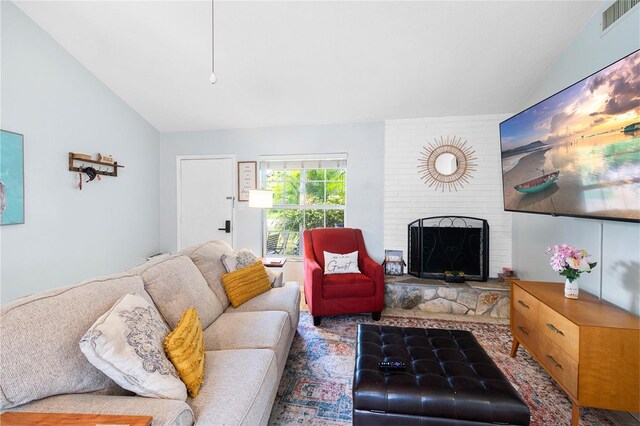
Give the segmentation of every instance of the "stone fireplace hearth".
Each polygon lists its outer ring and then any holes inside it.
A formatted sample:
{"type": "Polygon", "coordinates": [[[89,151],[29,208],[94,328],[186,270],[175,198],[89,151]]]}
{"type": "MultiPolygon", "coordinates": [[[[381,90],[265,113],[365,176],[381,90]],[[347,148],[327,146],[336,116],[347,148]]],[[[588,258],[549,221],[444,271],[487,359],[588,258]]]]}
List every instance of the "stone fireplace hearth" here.
{"type": "Polygon", "coordinates": [[[468,282],[456,284],[432,279],[421,279],[408,275],[401,276],[385,276],[385,307],[412,310],[418,309],[424,312],[453,314],[458,315],[482,316],[496,318],[509,318],[510,294],[510,287],[508,283],[491,280],[484,282],[468,282]]]}

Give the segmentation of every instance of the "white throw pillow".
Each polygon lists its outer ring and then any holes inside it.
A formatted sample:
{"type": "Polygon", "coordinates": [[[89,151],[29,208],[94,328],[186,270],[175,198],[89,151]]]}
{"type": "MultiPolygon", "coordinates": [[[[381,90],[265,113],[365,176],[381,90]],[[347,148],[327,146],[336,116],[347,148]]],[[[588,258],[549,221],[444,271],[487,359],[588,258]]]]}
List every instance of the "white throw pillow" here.
{"type": "Polygon", "coordinates": [[[138,295],[126,294],[115,305],[95,322],[80,341],[80,348],[89,362],[122,387],[141,396],[180,400],[185,401],[187,396],[186,387],[179,377],[173,365],[165,354],[164,341],[170,330],[154,306],[138,295]]]}
{"type": "Polygon", "coordinates": [[[324,251],[324,261],[325,265],[324,272],[326,274],[337,274],[360,273],[358,266],[358,251],[346,254],[336,254],[324,251]]]}
{"type": "MultiPolygon", "coordinates": [[[[221,260],[228,273],[255,264],[259,259],[252,250],[245,248],[235,252],[231,252],[225,253],[221,256],[221,260]]],[[[270,283],[273,284],[276,278],[276,274],[268,268],[265,267],[266,272],[270,283]]]]}

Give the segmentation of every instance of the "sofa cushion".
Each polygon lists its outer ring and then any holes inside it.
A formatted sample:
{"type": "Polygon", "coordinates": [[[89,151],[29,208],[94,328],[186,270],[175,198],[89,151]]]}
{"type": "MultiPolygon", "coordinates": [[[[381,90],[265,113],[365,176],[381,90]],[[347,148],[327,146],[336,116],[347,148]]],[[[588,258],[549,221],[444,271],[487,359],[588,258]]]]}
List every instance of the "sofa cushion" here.
{"type": "Polygon", "coordinates": [[[207,367],[203,384],[198,397],[187,401],[195,413],[196,425],[208,426],[215,425],[237,426],[242,425],[251,426],[266,425],[269,418],[279,382],[275,358],[272,350],[254,349],[252,350],[224,350],[207,352],[207,367]]]}
{"type": "Polygon", "coordinates": [[[161,313],[172,329],[176,327],[183,312],[191,307],[195,307],[200,316],[203,328],[208,327],[223,311],[223,305],[210,288],[200,272],[189,257],[177,255],[155,261],[150,261],[128,271],[139,274],[143,279],[145,288],[155,303],[161,313]]]}
{"type": "Polygon", "coordinates": [[[180,379],[176,370],[164,352],[164,339],[171,332],[154,306],[140,296],[127,294],[95,322],[79,342],[80,348],[90,362],[121,386],[141,396],[172,399],[186,400],[187,392],[184,384],[180,379]]]}
{"type": "Polygon", "coordinates": [[[243,312],[270,311],[283,311],[288,313],[289,317],[290,326],[294,331],[298,327],[300,307],[300,285],[296,282],[286,282],[283,287],[274,288],[269,291],[259,295],[236,308],[228,307],[225,311],[226,313],[243,312]]]}
{"type": "Polygon", "coordinates": [[[224,310],[229,306],[229,301],[221,281],[221,276],[227,272],[221,258],[224,253],[234,251],[232,247],[223,240],[210,241],[184,249],[179,253],[189,257],[201,272],[209,286],[222,303],[224,310]]]}
{"type": "MultiPolygon", "coordinates": [[[[253,251],[247,248],[239,250],[225,253],[220,257],[227,272],[231,272],[254,264],[260,260],[253,251]]],[[[265,267],[265,270],[269,279],[269,282],[273,285],[277,277],[277,274],[265,267]]]]}
{"type": "Polygon", "coordinates": [[[221,277],[225,290],[232,306],[236,308],[247,301],[271,289],[271,285],[269,281],[264,267],[260,261],[254,264],[238,270],[226,274],[221,277]]]}
{"type": "Polygon", "coordinates": [[[181,379],[186,386],[191,397],[196,397],[203,379],[205,367],[205,357],[203,335],[202,327],[195,308],[190,308],[184,313],[175,329],[166,337],[165,344],[166,353],[175,366],[181,379]]]}
{"type": "Polygon", "coordinates": [[[335,298],[358,297],[367,297],[375,295],[375,288],[374,281],[370,278],[363,274],[340,274],[338,275],[324,275],[322,289],[323,297],[328,299],[335,298]]]}
{"type": "Polygon", "coordinates": [[[284,283],[283,276],[283,271],[277,271],[275,272],[268,268],[267,269],[274,273],[275,277],[274,281],[272,283],[272,288],[277,288],[282,287],[284,283]]]}
{"type": "Polygon", "coordinates": [[[139,275],[121,274],[96,279],[18,299],[3,305],[0,311],[0,386],[1,409],[6,409],[38,399],[53,395],[69,393],[85,393],[98,391],[109,394],[128,393],[90,363],[79,349],[79,341],[95,321],[127,293],[138,293],[151,303],[139,275]]]}
{"type": "Polygon", "coordinates": [[[280,311],[265,311],[263,312],[250,312],[224,313],[208,328],[204,332],[205,348],[209,351],[233,349],[269,349],[275,351],[279,367],[284,367],[289,349],[289,337],[291,333],[288,313],[280,311]]]}
{"type": "Polygon", "coordinates": [[[172,426],[191,426],[194,421],[194,414],[189,405],[184,401],[133,396],[117,396],[74,394],[68,394],[45,398],[11,409],[15,411],[50,413],[71,413],[94,414],[153,416],[153,425],[172,426]]]}

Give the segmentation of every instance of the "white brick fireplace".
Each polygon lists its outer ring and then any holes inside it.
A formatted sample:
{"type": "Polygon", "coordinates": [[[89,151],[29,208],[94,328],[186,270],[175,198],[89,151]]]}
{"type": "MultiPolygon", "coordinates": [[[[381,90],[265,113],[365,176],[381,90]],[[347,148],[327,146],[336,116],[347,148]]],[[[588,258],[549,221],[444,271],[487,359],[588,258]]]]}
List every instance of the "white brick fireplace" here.
{"type": "Polygon", "coordinates": [[[511,243],[512,227],[511,214],[503,211],[499,129],[498,124],[510,115],[469,116],[392,120],[385,121],[384,199],[384,249],[401,249],[407,257],[407,225],[413,220],[426,217],[452,215],[478,217],[489,221],[490,230],[489,277],[496,277],[503,267],[511,267],[511,243]],[[430,142],[448,136],[462,137],[475,151],[477,167],[464,187],[455,191],[436,191],[421,180],[418,167],[422,149],[430,142]]]}

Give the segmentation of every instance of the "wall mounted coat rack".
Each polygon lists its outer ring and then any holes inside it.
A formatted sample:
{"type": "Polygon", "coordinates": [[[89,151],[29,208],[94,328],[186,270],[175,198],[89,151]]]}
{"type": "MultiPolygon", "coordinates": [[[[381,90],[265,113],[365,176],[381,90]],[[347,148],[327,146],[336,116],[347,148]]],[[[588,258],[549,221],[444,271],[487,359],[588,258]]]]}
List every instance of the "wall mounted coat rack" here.
{"type": "Polygon", "coordinates": [[[118,168],[124,168],[124,166],[120,165],[116,162],[107,162],[94,160],[83,154],[80,154],[69,152],[69,171],[84,173],[85,164],[96,165],[99,167],[93,167],[98,175],[117,177],[118,175],[118,168]],[[102,170],[103,166],[106,170],[102,170]]]}

